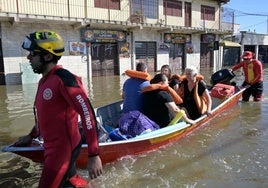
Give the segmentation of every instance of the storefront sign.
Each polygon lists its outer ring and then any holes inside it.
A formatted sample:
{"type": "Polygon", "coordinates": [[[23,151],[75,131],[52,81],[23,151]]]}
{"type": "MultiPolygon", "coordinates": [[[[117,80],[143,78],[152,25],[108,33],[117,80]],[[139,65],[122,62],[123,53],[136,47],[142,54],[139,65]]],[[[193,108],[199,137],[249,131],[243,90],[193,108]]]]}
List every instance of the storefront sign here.
{"type": "Polygon", "coordinates": [[[204,43],[210,43],[215,41],[215,35],[213,34],[202,34],[201,37],[201,42],[204,43]]]}
{"type": "Polygon", "coordinates": [[[84,28],[81,31],[81,37],[82,41],[89,42],[110,42],[108,43],[115,42],[125,42],[126,40],[126,33],[122,31],[118,31],[102,30],[91,30],[84,28]]]}
{"type": "Polygon", "coordinates": [[[171,33],[167,33],[165,34],[164,35],[164,42],[167,43],[182,43],[191,42],[191,35],[185,34],[171,33]]]}
{"type": "Polygon", "coordinates": [[[170,48],[168,44],[163,43],[159,45],[158,52],[169,52],[169,48],[170,48]]]}

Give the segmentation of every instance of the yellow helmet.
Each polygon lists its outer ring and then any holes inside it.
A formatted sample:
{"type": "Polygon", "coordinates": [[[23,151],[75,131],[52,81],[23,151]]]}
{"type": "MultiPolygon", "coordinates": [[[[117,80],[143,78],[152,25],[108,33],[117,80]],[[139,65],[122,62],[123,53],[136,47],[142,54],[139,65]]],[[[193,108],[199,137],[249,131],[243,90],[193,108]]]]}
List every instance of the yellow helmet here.
{"type": "Polygon", "coordinates": [[[47,30],[42,30],[30,34],[27,36],[26,37],[22,45],[22,48],[29,51],[44,50],[49,52],[57,56],[61,56],[63,55],[65,50],[63,41],[60,35],[53,31],[47,30]]]}

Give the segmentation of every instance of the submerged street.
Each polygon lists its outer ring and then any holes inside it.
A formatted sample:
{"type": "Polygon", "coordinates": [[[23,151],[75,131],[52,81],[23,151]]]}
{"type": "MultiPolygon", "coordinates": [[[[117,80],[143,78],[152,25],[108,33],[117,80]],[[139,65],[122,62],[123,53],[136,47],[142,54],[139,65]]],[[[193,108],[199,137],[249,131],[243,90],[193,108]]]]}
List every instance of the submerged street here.
{"type": "MultiPolygon", "coordinates": [[[[114,187],[183,187],[191,188],[204,187],[227,187],[250,188],[254,187],[263,188],[268,186],[268,162],[267,158],[268,154],[268,132],[267,128],[268,120],[267,116],[268,110],[268,68],[264,67],[264,93],[262,102],[257,103],[252,101],[248,103],[239,102],[238,105],[220,115],[199,129],[175,143],[144,155],[136,156],[127,156],[114,163],[104,166],[104,175],[99,178],[92,181],[93,187],[105,187],[109,188],[114,187]]],[[[18,137],[28,133],[32,126],[34,121],[32,111],[32,107],[36,90],[36,84],[20,85],[0,86],[0,146],[1,148],[14,142],[18,137]]],[[[14,154],[0,152],[0,187],[37,187],[42,168],[41,164],[35,163],[19,156],[14,154]]],[[[96,107],[121,99],[120,94],[120,90],[124,81],[127,76],[111,76],[109,77],[93,77],[93,81],[88,88],[92,104],[96,107]]],[[[79,173],[87,178],[88,174],[86,169],[79,169],[79,173]]],[[[241,83],[241,75],[238,73],[234,80],[239,84],[241,83]]],[[[207,80],[209,74],[201,72],[207,80]]]]}

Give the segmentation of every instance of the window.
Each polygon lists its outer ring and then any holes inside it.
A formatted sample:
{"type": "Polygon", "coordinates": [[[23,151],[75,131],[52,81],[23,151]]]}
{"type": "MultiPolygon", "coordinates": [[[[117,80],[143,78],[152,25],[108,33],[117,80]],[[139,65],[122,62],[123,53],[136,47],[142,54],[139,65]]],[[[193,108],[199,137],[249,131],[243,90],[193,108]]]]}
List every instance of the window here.
{"type": "Polygon", "coordinates": [[[213,7],[201,5],[201,18],[202,20],[206,20],[215,21],[215,7],[213,7]]]}
{"type": "Polygon", "coordinates": [[[174,1],[168,0],[164,0],[164,15],[176,16],[181,17],[182,17],[182,2],[180,1],[174,1]]]}
{"type": "Polygon", "coordinates": [[[94,6],[98,8],[102,8],[111,9],[120,10],[120,0],[94,0],[94,6]]]}
{"type": "Polygon", "coordinates": [[[131,14],[136,14],[138,13],[148,18],[158,19],[158,0],[131,0],[131,14]]]}

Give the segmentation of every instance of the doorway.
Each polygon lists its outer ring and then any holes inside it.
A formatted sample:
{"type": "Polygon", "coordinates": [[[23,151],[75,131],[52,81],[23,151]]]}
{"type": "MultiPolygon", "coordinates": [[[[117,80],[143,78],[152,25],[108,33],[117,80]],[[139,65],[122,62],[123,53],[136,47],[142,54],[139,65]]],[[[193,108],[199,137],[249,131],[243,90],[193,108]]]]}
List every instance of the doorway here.
{"type": "Polygon", "coordinates": [[[185,46],[184,44],[176,43],[172,43],[171,45],[170,43],[169,60],[170,68],[173,74],[174,73],[179,74],[185,67],[185,46]]]}
{"type": "Polygon", "coordinates": [[[136,64],[140,62],[144,62],[147,66],[147,71],[151,73],[156,71],[156,42],[136,42],[135,41],[136,62],[135,60],[136,64]]]}
{"type": "Polygon", "coordinates": [[[185,2],[185,27],[191,27],[191,21],[192,17],[191,14],[192,10],[191,3],[187,2],[185,2]]]}
{"type": "Polygon", "coordinates": [[[119,69],[118,54],[117,43],[92,43],[91,46],[92,69],[92,76],[104,76],[115,75],[119,75],[119,69]]]}
{"type": "Polygon", "coordinates": [[[201,43],[200,60],[200,70],[203,69],[207,69],[211,67],[212,67],[213,59],[213,48],[211,48],[210,43],[201,43]]]}

